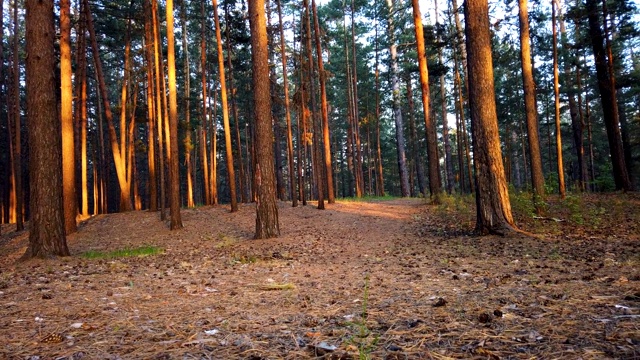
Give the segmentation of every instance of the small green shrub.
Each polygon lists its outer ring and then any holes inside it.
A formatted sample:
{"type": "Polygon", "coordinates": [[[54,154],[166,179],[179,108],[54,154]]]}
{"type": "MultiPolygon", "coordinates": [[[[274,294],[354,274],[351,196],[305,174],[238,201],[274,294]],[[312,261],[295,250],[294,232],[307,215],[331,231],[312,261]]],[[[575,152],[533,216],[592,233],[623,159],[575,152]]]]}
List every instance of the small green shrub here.
{"type": "Polygon", "coordinates": [[[145,256],[160,254],[165,251],[161,248],[148,245],[150,246],[144,246],[137,248],[128,248],[106,252],[91,250],[84,253],[80,256],[89,259],[107,259],[128,257],[145,256]]]}

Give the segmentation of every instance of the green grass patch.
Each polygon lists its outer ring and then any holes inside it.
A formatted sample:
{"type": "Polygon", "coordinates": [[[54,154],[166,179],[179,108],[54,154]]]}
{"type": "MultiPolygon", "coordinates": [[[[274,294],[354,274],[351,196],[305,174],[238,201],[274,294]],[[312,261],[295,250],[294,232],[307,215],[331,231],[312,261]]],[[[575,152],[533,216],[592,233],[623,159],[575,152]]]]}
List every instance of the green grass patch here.
{"type": "Polygon", "coordinates": [[[106,252],[91,250],[84,253],[80,256],[89,259],[108,259],[130,257],[147,256],[160,254],[165,251],[161,248],[149,245],[136,248],[128,248],[106,252]]]}

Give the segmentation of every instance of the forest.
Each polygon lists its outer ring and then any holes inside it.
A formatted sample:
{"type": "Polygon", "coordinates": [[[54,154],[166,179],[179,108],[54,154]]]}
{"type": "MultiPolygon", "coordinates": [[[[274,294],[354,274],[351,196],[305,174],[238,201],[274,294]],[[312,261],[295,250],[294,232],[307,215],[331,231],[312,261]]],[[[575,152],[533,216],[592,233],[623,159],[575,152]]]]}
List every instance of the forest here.
{"type": "Polygon", "coordinates": [[[514,359],[640,359],[640,198],[636,192],[640,185],[640,17],[635,0],[534,1],[454,0],[298,0],[201,1],[0,0],[0,336],[6,344],[0,356],[9,359],[151,358],[514,359]]]}

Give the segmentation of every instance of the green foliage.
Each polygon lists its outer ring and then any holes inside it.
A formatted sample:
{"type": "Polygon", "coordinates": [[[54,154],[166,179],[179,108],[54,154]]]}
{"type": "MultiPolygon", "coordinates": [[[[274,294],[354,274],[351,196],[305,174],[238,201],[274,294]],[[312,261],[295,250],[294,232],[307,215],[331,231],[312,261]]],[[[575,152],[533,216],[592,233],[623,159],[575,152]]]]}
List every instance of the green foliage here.
{"type": "Polygon", "coordinates": [[[371,353],[376,346],[379,340],[379,336],[376,334],[372,334],[371,330],[368,328],[366,323],[368,316],[369,283],[369,277],[368,274],[365,278],[362,304],[360,318],[350,323],[351,326],[355,328],[356,332],[348,341],[349,344],[355,346],[358,350],[358,360],[366,360],[371,359],[371,353]]]}
{"type": "Polygon", "coordinates": [[[149,245],[136,248],[128,248],[106,252],[91,250],[84,253],[80,256],[89,259],[108,259],[128,257],[147,256],[161,254],[165,251],[161,248],[149,245]]]}

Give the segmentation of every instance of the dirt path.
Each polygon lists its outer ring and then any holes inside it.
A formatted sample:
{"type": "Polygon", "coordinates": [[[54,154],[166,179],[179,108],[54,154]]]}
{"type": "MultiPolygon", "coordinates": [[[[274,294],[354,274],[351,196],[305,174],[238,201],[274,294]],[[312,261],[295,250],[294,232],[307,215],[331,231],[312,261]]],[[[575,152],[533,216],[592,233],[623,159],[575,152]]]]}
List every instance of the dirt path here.
{"type": "Polygon", "coordinates": [[[157,220],[158,213],[136,212],[95,217],[68,239],[73,258],[13,265],[26,246],[26,235],[3,238],[0,248],[0,320],[1,358],[121,359],[313,359],[328,351],[335,358],[351,359],[362,353],[373,358],[405,359],[436,358],[576,358],[591,359],[640,357],[637,311],[638,263],[603,254],[591,262],[568,257],[569,250],[552,252],[554,243],[540,244],[539,240],[459,237],[450,239],[428,235],[433,209],[417,199],[376,202],[340,202],[321,212],[310,206],[293,208],[282,202],[279,208],[282,237],[270,240],[253,240],[254,206],[241,205],[239,213],[232,214],[224,207],[183,210],[184,230],[171,232],[157,220]],[[105,252],[151,244],[164,252],[156,256],[91,259],[81,256],[89,250],[105,252]]]}

